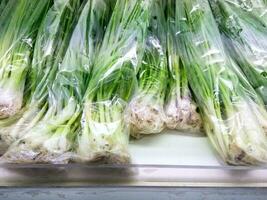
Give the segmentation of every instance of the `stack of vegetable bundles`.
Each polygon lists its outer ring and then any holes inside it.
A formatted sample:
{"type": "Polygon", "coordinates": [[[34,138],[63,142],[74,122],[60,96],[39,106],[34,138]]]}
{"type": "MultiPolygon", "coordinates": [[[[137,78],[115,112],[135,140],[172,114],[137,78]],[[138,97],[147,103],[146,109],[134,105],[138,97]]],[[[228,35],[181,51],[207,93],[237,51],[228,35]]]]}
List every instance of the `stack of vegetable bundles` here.
{"type": "Polygon", "coordinates": [[[235,0],[57,0],[0,0],[0,149],[3,154],[1,160],[8,163],[49,163],[58,164],[74,162],[90,163],[95,162],[126,164],[132,162],[128,147],[129,140],[141,139],[146,135],[160,134],[165,128],[196,134],[206,133],[211,143],[223,160],[229,164],[238,165],[262,164],[267,163],[267,1],[261,0],[239,1],[235,0]]]}

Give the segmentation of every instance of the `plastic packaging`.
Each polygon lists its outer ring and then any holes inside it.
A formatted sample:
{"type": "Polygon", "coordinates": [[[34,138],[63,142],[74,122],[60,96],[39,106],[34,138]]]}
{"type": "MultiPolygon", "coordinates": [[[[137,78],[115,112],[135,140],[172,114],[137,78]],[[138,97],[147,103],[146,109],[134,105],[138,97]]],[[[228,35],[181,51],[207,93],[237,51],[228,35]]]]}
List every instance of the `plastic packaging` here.
{"type": "Polygon", "coordinates": [[[128,149],[126,148],[129,138],[129,132],[128,127],[125,123],[124,111],[125,109],[121,102],[128,102],[131,97],[136,86],[136,70],[139,61],[142,56],[142,51],[144,40],[146,33],[150,10],[149,9],[152,1],[148,0],[128,0],[124,1],[117,1],[100,49],[95,61],[90,77],[89,83],[85,97],[85,107],[83,113],[84,118],[82,130],[79,135],[78,150],[81,160],[90,161],[90,157],[94,160],[99,157],[106,162],[111,163],[117,162],[121,163],[125,163],[129,162],[128,155],[128,149]],[[91,149],[83,151],[84,144],[90,145],[91,149]]]}
{"type": "Polygon", "coordinates": [[[256,93],[246,80],[240,71],[238,72],[237,66],[229,58],[225,52],[223,44],[209,5],[208,1],[198,0],[183,0],[181,1],[176,1],[176,10],[175,19],[177,27],[175,31],[176,34],[182,61],[186,69],[192,90],[199,106],[204,123],[205,130],[212,144],[222,158],[228,163],[240,165],[267,163],[267,141],[266,134],[267,114],[263,103],[256,93]]]}
{"type": "Polygon", "coordinates": [[[85,110],[82,121],[82,127],[84,132],[78,136],[77,156],[74,159],[79,162],[96,162],[98,161],[104,163],[121,164],[130,163],[130,156],[128,151],[129,133],[130,130],[128,125],[125,120],[125,111],[126,103],[116,98],[113,100],[100,102],[88,104],[85,105],[85,110]]]}
{"type": "Polygon", "coordinates": [[[83,85],[83,73],[88,67],[88,58],[86,53],[87,49],[82,48],[87,45],[85,36],[87,28],[84,24],[88,18],[87,17],[89,10],[85,10],[81,19],[76,26],[79,16],[79,12],[83,10],[84,4],[80,1],[67,0],[63,1],[57,1],[49,11],[39,31],[35,49],[32,68],[33,77],[32,84],[33,93],[26,111],[8,135],[12,137],[11,141],[15,141],[9,148],[2,158],[3,161],[14,163],[65,163],[69,161],[71,152],[69,153],[73,146],[72,142],[75,138],[76,129],[78,128],[81,109],[78,101],[82,99],[83,85]],[[61,29],[64,23],[66,30],[61,29]],[[45,31],[48,29],[52,30],[49,32],[45,31]]]}
{"type": "Polygon", "coordinates": [[[38,27],[50,5],[50,0],[38,1],[40,0],[26,1],[28,0],[16,1],[11,0],[10,2],[5,1],[1,2],[0,9],[0,44],[1,42],[0,51],[0,94],[1,92],[0,101],[0,119],[11,117],[18,113],[24,104],[24,100],[23,96],[24,92],[26,76],[30,67],[31,61],[31,57],[38,27]]]}
{"type": "Polygon", "coordinates": [[[165,123],[164,102],[166,94],[168,71],[167,65],[166,42],[166,36],[165,32],[166,28],[166,24],[162,7],[164,6],[161,1],[155,0],[153,6],[148,35],[144,49],[144,56],[138,70],[138,87],[129,105],[129,121],[131,125],[131,135],[134,137],[139,137],[143,134],[153,134],[161,132],[165,127],[165,123]]]}
{"type": "Polygon", "coordinates": [[[255,90],[260,94],[266,105],[267,105],[267,6],[261,0],[241,1],[244,3],[240,3],[233,1],[217,1],[211,0],[214,15],[216,19],[223,38],[224,44],[230,55],[237,64],[255,90]]]}
{"type": "Polygon", "coordinates": [[[168,60],[169,74],[170,72],[169,83],[169,93],[167,96],[166,105],[165,103],[166,124],[167,128],[199,134],[201,133],[202,125],[202,121],[200,115],[197,111],[197,107],[195,102],[194,102],[189,88],[187,75],[183,65],[180,58],[179,53],[177,49],[177,42],[175,38],[176,36],[173,30],[174,28],[174,19],[169,18],[168,21],[168,30],[167,37],[168,41],[167,46],[168,60]]]}
{"type": "Polygon", "coordinates": [[[149,37],[146,44],[145,50],[145,54],[140,68],[138,73],[139,85],[137,90],[129,105],[129,121],[131,125],[131,135],[135,137],[139,137],[143,134],[153,134],[161,132],[165,127],[164,98],[165,100],[167,73],[167,66],[166,53],[162,48],[158,39],[153,37],[149,37]]]}
{"type": "Polygon", "coordinates": [[[224,1],[228,4],[238,12],[238,9],[241,9],[246,12],[251,13],[255,17],[261,20],[262,20],[262,22],[266,24],[267,22],[267,1],[265,0],[226,0],[224,1]]]}

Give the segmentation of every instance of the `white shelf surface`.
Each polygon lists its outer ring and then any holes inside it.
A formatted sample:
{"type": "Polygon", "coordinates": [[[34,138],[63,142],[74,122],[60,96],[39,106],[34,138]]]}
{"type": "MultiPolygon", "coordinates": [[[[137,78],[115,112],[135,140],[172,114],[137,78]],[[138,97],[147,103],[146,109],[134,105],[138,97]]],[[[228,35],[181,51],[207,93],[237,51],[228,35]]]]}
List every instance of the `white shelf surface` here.
{"type": "Polygon", "coordinates": [[[213,148],[209,142],[207,137],[201,136],[185,135],[185,134],[173,131],[165,131],[164,133],[151,136],[147,136],[139,140],[135,140],[130,143],[130,152],[132,159],[132,164],[151,165],[175,165],[204,166],[220,166],[220,158],[218,158],[216,152],[214,152],[213,148]]]}
{"type": "Polygon", "coordinates": [[[62,165],[40,165],[20,166],[16,165],[4,166],[0,166],[0,186],[91,186],[150,186],[206,187],[267,187],[267,167],[237,167],[225,165],[214,150],[207,137],[187,135],[173,131],[165,131],[164,133],[145,137],[140,140],[135,140],[131,141],[129,147],[133,165],[120,166],[108,165],[82,165],[78,164],[62,165]]]}

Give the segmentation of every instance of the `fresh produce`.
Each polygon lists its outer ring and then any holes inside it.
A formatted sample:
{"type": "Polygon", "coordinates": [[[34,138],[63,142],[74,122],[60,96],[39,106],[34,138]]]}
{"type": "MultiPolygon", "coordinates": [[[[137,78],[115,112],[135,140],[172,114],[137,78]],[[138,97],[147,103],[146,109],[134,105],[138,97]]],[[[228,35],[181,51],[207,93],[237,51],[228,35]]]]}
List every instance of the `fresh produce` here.
{"type": "Polygon", "coordinates": [[[243,9],[242,5],[238,6],[234,4],[227,3],[223,0],[210,0],[213,10],[214,15],[216,19],[224,41],[225,46],[228,51],[230,56],[234,59],[248,80],[254,88],[262,97],[267,106],[267,13],[267,5],[263,10],[262,8],[263,2],[252,0],[247,9],[243,9]]]}
{"type": "MultiPolygon", "coordinates": [[[[178,49],[176,38],[174,13],[171,10],[168,10],[168,30],[167,41],[168,65],[170,74],[169,81],[169,93],[165,107],[166,121],[166,126],[170,129],[174,129],[183,131],[187,131],[191,133],[200,133],[202,124],[200,116],[197,111],[197,107],[195,103],[192,98],[191,92],[189,88],[187,75],[184,67],[179,55],[178,49]]],[[[169,6],[169,9],[174,8],[171,6],[169,6]]]]}
{"type": "Polygon", "coordinates": [[[20,110],[23,105],[23,97],[26,75],[30,67],[32,50],[40,22],[44,15],[50,4],[50,0],[45,0],[41,1],[37,0],[30,1],[26,0],[15,1],[11,0],[12,1],[1,1],[0,8],[0,59],[0,119],[6,118],[14,115],[20,110]]]}
{"type": "Polygon", "coordinates": [[[135,88],[136,83],[135,79],[136,71],[146,35],[152,0],[126,0],[124,1],[117,1],[103,40],[100,50],[95,60],[85,98],[82,123],[82,131],[78,138],[78,143],[77,152],[82,162],[100,160],[104,162],[113,163],[125,163],[129,162],[128,144],[129,136],[129,128],[125,118],[125,112],[126,102],[128,102],[135,88]]]}
{"type": "Polygon", "coordinates": [[[88,81],[88,77],[92,63],[100,42],[102,38],[105,26],[108,20],[114,3],[107,0],[88,0],[82,12],[73,32],[69,45],[63,60],[59,68],[55,79],[52,84],[51,89],[49,86],[48,109],[43,119],[37,124],[22,138],[13,144],[8,152],[3,156],[8,158],[10,162],[31,162],[54,163],[66,163],[75,157],[74,153],[75,141],[80,130],[80,124],[82,109],[82,104],[83,96],[86,90],[86,84],[88,81]],[[23,153],[25,152],[31,152],[30,156],[23,153]]]}
{"type": "Polygon", "coordinates": [[[13,163],[42,163],[63,164],[71,162],[88,163],[97,162],[115,164],[128,164],[131,160],[128,146],[129,140],[159,133],[165,128],[177,130],[187,134],[205,132],[214,148],[226,163],[233,165],[255,165],[267,163],[267,6],[267,0],[75,0],[0,0],[0,151],[2,155],[0,162],[13,163]]]}
{"type": "MultiPolygon", "coordinates": [[[[68,89],[64,89],[63,76],[64,72],[63,59],[68,48],[72,33],[84,5],[84,1],[70,0],[60,0],[54,1],[54,5],[50,9],[40,27],[35,45],[32,66],[30,72],[30,97],[20,118],[8,127],[6,131],[1,130],[1,139],[8,145],[15,141],[4,156],[4,159],[9,162],[44,162],[48,159],[51,159],[58,154],[50,154],[44,150],[54,150],[64,144],[64,134],[61,132],[67,132],[67,126],[61,126],[60,130],[57,129],[59,125],[67,121],[68,116],[72,116],[75,109],[75,100],[67,97],[74,91],[70,89],[70,94],[67,93],[68,89]],[[52,142],[58,142],[55,135],[62,139],[62,143],[55,144],[54,148],[50,147],[52,142]],[[61,79],[60,83],[56,80],[54,85],[53,83],[55,79],[61,79]],[[47,149],[43,148],[43,145],[46,145],[47,149]],[[55,136],[49,140],[50,136],[55,136]]],[[[68,65],[70,61],[65,60],[68,65]]],[[[70,130],[75,129],[73,126],[70,130]]],[[[59,153],[62,149],[58,149],[59,153]]]]}
{"type": "Polygon", "coordinates": [[[152,8],[153,12],[151,16],[146,43],[144,49],[144,55],[137,74],[138,82],[138,87],[133,98],[132,99],[129,106],[129,118],[131,129],[131,136],[138,137],[142,134],[148,134],[159,133],[164,129],[165,125],[164,100],[165,100],[167,84],[166,85],[168,74],[166,48],[166,23],[162,7],[163,7],[163,1],[155,0],[152,8]]]}
{"type": "Polygon", "coordinates": [[[245,78],[241,82],[242,73],[237,74],[238,70],[232,70],[236,68],[235,63],[228,58],[224,50],[222,41],[210,8],[208,1],[198,0],[182,0],[176,2],[175,10],[176,36],[181,54],[181,58],[186,70],[191,88],[192,88],[202,115],[205,130],[211,142],[217,151],[226,162],[239,165],[267,163],[267,140],[266,136],[267,114],[264,105],[252,87],[247,83],[245,78]]]}

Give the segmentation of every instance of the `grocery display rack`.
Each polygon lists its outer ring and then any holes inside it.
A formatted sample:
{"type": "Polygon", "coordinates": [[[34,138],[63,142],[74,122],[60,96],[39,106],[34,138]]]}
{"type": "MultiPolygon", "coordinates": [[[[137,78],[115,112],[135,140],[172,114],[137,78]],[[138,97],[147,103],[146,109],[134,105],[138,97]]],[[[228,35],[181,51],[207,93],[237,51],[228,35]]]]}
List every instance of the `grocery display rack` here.
{"type": "MultiPolygon", "coordinates": [[[[18,164],[2,164],[0,167],[0,184],[2,187],[2,192],[14,191],[20,191],[26,194],[25,191],[33,191],[37,192],[37,196],[42,194],[43,190],[52,190],[56,188],[60,188],[59,190],[55,190],[55,194],[79,191],[83,188],[86,192],[80,194],[89,195],[90,191],[95,194],[99,190],[100,196],[103,195],[100,188],[107,191],[116,196],[121,192],[125,193],[136,191],[136,194],[145,195],[147,191],[152,194],[165,190],[183,195],[184,198],[188,198],[193,193],[205,194],[205,198],[209,199],[208,194],[213,195],[218,193],[217,200],[227,194],[232,193],[240,197],[250,191],[250,194],[257,192],[257,199],[265,198],[267,190],[263,189],[267,186],[267,166],[229,166],[224,164],[213,150],[207,138],[203,136],[188,135],[170,131],[166,131],[165,133],[153,136],[149,136],[137,141],[131,141],[130,146],[130,150],[132,157],[132,164],[128,165],[117,165],[93,164],[89,165],[81,164],[54,165],[46,164],[34,164],[30,165],[18,164]],[[72,188],[72,190],[64,190],[68,188],[72,188]],[[241,192],[245,189],[246,193],[241,192]]],[[[248,197],[249,195],[245,195],[244,199],[248,197]]]]}

